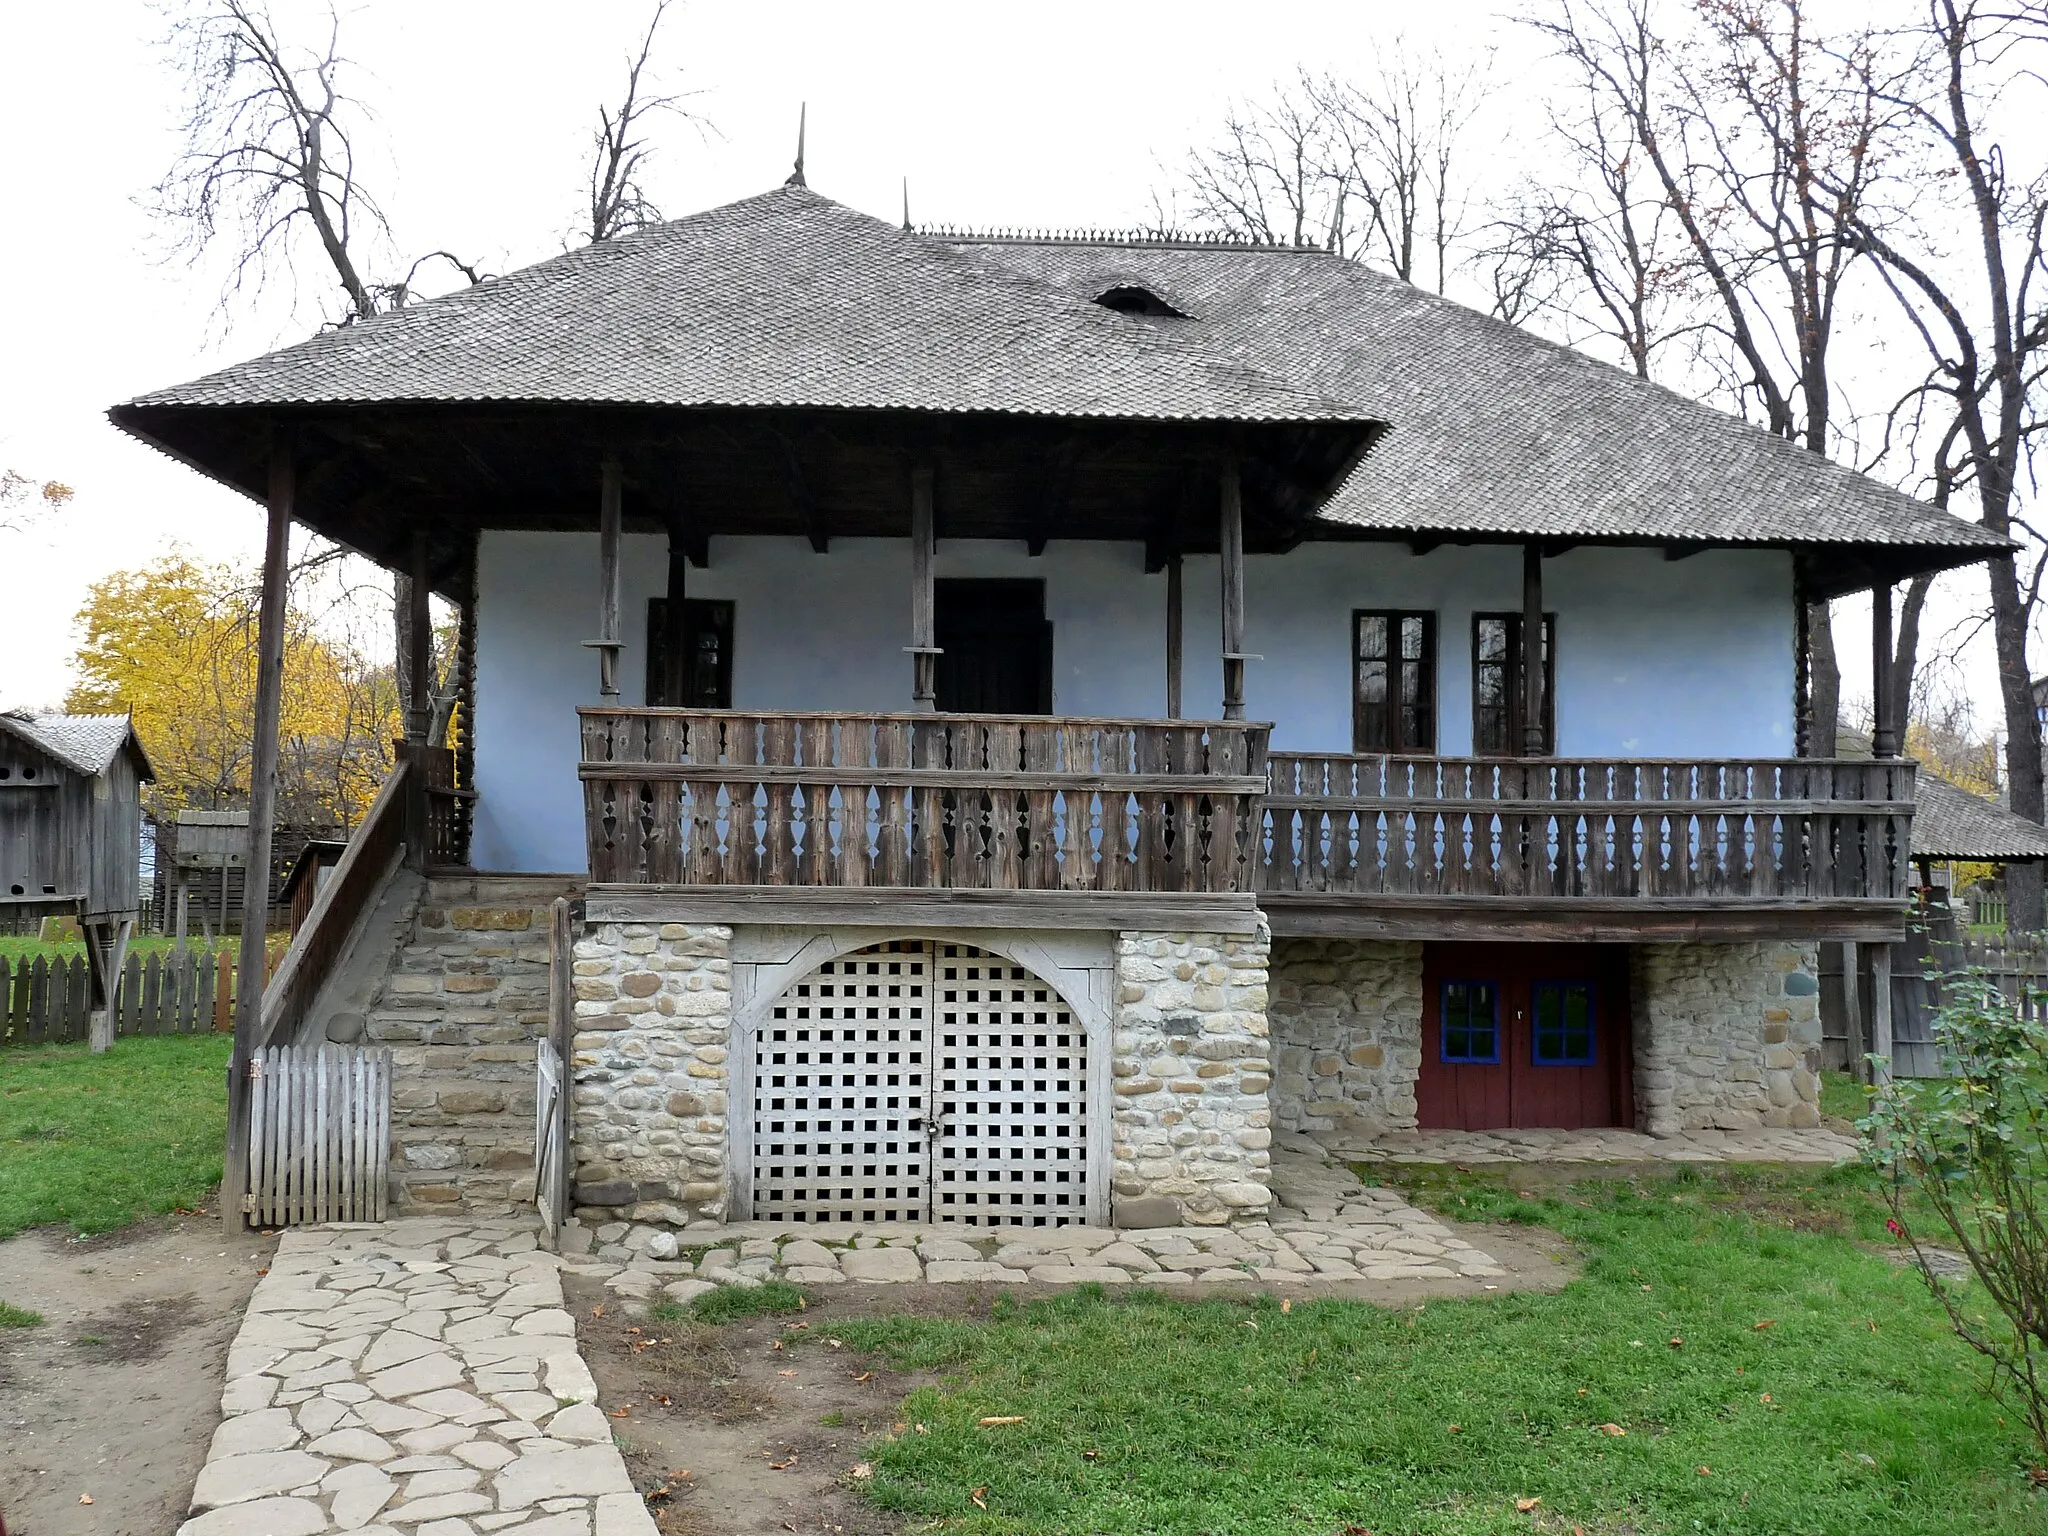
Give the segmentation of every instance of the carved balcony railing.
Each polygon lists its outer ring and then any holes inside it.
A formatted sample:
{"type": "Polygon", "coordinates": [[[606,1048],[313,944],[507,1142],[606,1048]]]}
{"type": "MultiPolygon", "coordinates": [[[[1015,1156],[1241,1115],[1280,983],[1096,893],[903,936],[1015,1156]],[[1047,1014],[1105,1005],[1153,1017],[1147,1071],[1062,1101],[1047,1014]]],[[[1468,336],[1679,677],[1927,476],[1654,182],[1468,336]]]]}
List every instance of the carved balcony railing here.
{"type": "Polygon", "coordinates": [[[1258,848],[1261,892],[1403,897],[1665,900],[1717,904],[1907,900],[1915,765],[1901,760],[1699,760],[1479,759],[1273,753],[1258,848]]]}
{"type": "Polygon", "coordinates": [[[594,883],[700,887],[854,887],[935,890],[1246,894],[1253,886],[1257,856],[1257,802],[1264,790],[1268,727],[1262,724],[949,714],[752,713],[678,709],[583,709],[581,753],[590,869],[594,883]]]}

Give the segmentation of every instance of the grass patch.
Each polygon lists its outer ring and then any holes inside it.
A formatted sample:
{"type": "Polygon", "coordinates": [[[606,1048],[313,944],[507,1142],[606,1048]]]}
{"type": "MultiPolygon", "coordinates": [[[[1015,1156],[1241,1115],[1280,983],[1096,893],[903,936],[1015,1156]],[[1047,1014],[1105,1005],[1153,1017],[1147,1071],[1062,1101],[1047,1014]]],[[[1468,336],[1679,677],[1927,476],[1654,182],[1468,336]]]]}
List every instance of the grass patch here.
{"type": "Polygon", "coordinates": [[[1083,1532],[1322,1536],[1351,1527],[1418,1536],[1561,1532],[1773,1536],[1790,1531],[1928,1536],[2041,1530],[2044,1504],[2026,1487],[2027,1442],[1983,1394],[1976,1359],[1952,1336],[1915,1275],[1860,1245],[1882,1235],[1883,1207],[1867,1172],[1709,1169],[1530,1193],[1527,1171],[1425,1179],[1424,1198],[1465,1218],[1542,1222],[1572,1239],[1587,1257],[1583,1276],[1557,1295],[1513,1294],[1395,1309],[1329,1299],[1282,1306],[1268,1297],[1182,1303],[1156,1293],[1077,1291],[1022,1307],[1000,1300],[986,1319],[835,1320],[837,1336],[943,1381],[911,1395],[899,1416],[916,1428],[873,1447],[875,1501],[973,1536],[1083,1532]],[[1022,1424],[982,1427],[979,1418],[1014,1415],[1022,1424]]]}
{"type": "Polygon", "coordinates": [[[1852,1121],[1859,1119],[1868,1113],[1867,1088],[1847,1071],[1827,1071],[1819,1074],[1821,1095],[1820,1108],[1823,1116],[1852,1121]]]}
{"type": "Polygon", "coordinates": [[[648,1309],[650,1318],[659,1322],[693,1321],[714,1324],[731,1322],[757,1316],[801,1311],[807,1306],[806,1297],[798,1286],[776,1278],[753,1287],[722,1285],[685,1303],[661,1302],[648,1309]]]}
{"type": "Polygon", "coordinates": [[[226,1035],[135,1037],[118,1041],[108,1055],[94,1058],[84,1043],[0,1050],[0,1239],[43,1223],[66,1223],[82,1235],[111,1230],[146,1215],[197,1206],[207,1199],[221,1178],[226,1123],[224,1074],[232,1043],[226,1035]]]}
{"type": "MultiPolygon", "coordinates": [[[[86,952],[83,939],[48,942],[35,937],[0,936],[0,962],[14,962],[42,957],[54,960],[83,956],[86,952]]],[[[153,953],[168,953],[176,947],[174,938],[163,936],[139,936],[131,939],[127,952],[146,957],[153,953]]],[[[214,951],[232,954],[238,951],[239,939],[233,935],[215,939],[214,951]]],[[[188,938],[187,947],[198,952],[207,946],[196,932],[188,938]]]]}
{"type": "Polygon", "coordinates": [[[44,1320],[41,1314],[0,1302],[0,1329],[24,1329],[39,1326],[44,1320]]]}

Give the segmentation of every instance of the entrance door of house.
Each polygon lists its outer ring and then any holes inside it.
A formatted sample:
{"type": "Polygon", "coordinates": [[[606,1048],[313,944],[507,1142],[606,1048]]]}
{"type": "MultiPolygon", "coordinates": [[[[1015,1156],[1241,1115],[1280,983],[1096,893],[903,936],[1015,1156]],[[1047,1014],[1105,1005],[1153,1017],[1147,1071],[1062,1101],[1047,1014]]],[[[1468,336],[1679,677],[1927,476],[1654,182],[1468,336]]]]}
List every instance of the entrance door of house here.
{"type": "Polygon", "coordinates": [[[935,640],[940,649],[935,676],[936,708],[943,712],[1007,714],[1050,714],[1052,709],[1052,627],[1044,617],[1044,583],[1040,580],[940,579],[935,584],[935,640]]]}
{"type": "Polygon", "coordinates": [[[1086,1036],[1056,991],[1021,966],[969,945],[929,941],[891,941],[828,962],[778,1000],[754,1036],[753,1215],[756,1220],[803,1222],[937,1221],[976,1226],[1057,1226],[1083,1222],[1087,1213],[1086,1036]]]}
{"type": "Polygon", "coordinates": [[[1628,1011],[1628,956],[1626,946],[1586,944],[1432,944],[1425,946],[1422,1060],[1417,1089],[1419,1126],[1427,1129],[1580,1128],[1632,1125],[1632,1040],[1628,1011]]]}

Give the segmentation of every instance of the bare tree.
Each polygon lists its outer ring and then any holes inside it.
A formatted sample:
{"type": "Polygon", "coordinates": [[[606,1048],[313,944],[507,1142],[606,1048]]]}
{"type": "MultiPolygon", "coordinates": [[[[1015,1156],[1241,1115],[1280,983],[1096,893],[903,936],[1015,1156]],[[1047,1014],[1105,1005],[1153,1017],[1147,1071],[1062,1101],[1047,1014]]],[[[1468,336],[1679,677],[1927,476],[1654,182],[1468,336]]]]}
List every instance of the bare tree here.
{"type": "MultiPolygon", "coordinates": [[[[1956,205],[1967,236],[1960,251],[1949,250],[1936,218],[1882,219],[1860,212],[1847,228],[1858,249],[1873,256],[1930,358],[1927,392],[1943,401],[1951,415],[1933,466],[1937,500],[1945,505],[1952,490],[1972,491],[1984,527],[2029,541],[2025,562],[2013,555],[1989,562],[1989,607],[2005,726],[2005,772],[2010,808],[2033,821],[2044,820],[2042,745],[2027,645],[2041,601],[2048,542],[2020,510],[2035,445],[2048,427],[2043,388],[2048,388],[2048,263],[2048,165],[2038,158],[2028,174],[2016,174],[1996,124],[2040,123],[2048,114],[2048,7],[2036,0],[1984,5],[1975,0],[1928,0],[1922,20],[1892,39],[1910,50],[1908,66],[1883,72],[1875,55],[1853,59],[1873,93],[1905,114],[1928,174],[1914,189],[1917,205],[1956,205]]],[[[2040,868],[2014,865],[2008,872],[2009,917],[2014,927],[2037,931],[2048,925],[2040,868]]]]}
{"type": "MultiPolygon", "coordinates": [[[[1654,0],[1556,0],[1550,12],[1531,23],[1627,127],[1636,154],[1679,230],[1708,311],[1695,356],[1733,400],[1775,434],[1822,454],[1837,448],[1843,413],[1831,362],[1845,291],[1861,247],[1846,234],[1878,201],[1877,190],[1891,173],[1898,113],[1867,69],[1845,62],[1872,57],[1868,30],[1823,37],[1810,24],[1805,0],[1715,0],[1694,6],[1693,24],[1680,35],[1667,32],[1654,0]]],[[[1808,608],[1813,661],[1814,752],[1832,753],[1840,690],[1828,606],[1818,602],[1808,608]]]]}
{"type": "Polygon", "coordinates": [[[1496,315],[1514,324],[1549,318],[1569,345],[1611,355],[1647,380],[1665,347],[1698,331],[1696,267],[1669,204],[1636,143],[1632,117],[1614,102],[1600,81],[1582,79],[1576,108],[1552,107],[1544,146],[1542,178],[1532,177],[1498,211],[1476,263],[1486,275],[1496,315]]]}
{"type": "Polygon", "coordinates": [[[672,0],[657,0],[636,54],[629,56],[625,89],[616,107],[599,105],[597,126],[592,135],[594,152],[589,175],[589,239],[593,243],[618,237],[661,221],[664,216],[643,187],[641,176],[651,150],[647,137],[649,120],[664,115],[680,117],[703,128],[703,122],[683,107],[684,94],[642,94],[651,81],[648,72],[658,31],[672,0]]]}
{"type": "MultiPolygon", "coordinates": [[[[380,280],[371,275],[370,260],[391,260],[392,235],[384,213],[358,173],[356,139],[369,111],[340,86],[350,66],[341,49],[339,18],[330,6],[325,39],[317,49],[296,48],[283,37],[262,0],[194,0],[172,22],[168,41],[185,74],[188,96],[181,154],[156,191],[157,210],[177,233],[178,248],[194,261],[225,246],[229,256],[221,303],[223,313],[262,290],[276,271],[294,276],[309,239],[341,293],[338,324],[353,324],[411,301],[421,269],[436,261],[451,266],[472,284],[482,279],[477,266],[439,249],[410,262],[403,275],[380,280]]],[[[394,572],[394,624],[400,676],[410,676],[410,577],[394,572]]]]}
{"type": "Polygon", "coordinates": [[[1217,144],[1191,152],[1173,195],[1154,202],[1186,207],[1190,222],[1203,229],[1250,240],[1321,247],[1443,291],[1463,232],[1468,200],[1460,172],[1459,148],[1480,101],[1485,64],[1457,66],[1434,54],[1418,62],[1397,50],[1379,74],[1361,83],[1299,70],[1294,80],[1277,85],[1266,100],[1235,103],[1226,112],[1217,144]]]}

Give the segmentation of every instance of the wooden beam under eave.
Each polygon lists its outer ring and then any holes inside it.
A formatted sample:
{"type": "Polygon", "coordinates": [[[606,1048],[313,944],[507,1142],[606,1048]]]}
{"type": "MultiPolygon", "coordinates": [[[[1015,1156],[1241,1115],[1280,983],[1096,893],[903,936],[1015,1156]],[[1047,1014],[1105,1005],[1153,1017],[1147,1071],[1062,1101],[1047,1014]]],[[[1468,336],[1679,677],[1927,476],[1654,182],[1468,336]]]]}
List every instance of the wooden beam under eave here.
{"type": "Polygon", "coordinates": [[[1222,707],[1224,720],[1245,719],[1245,648],[1243,513],[1241,480],[1235,463],[1225,467],[1220,474],[1219,541],[1221,556],[1221,607],[1223,694],[1222,707]]]}
{"type": "Polygon", "coordinates": [[[913,672],[913,709],[930,712],[935,709],[936,660],[934,560],[935,550],[935,471],[932,462],[926,458],[913,465],[911,472],[911,616],[913,672]]]}

